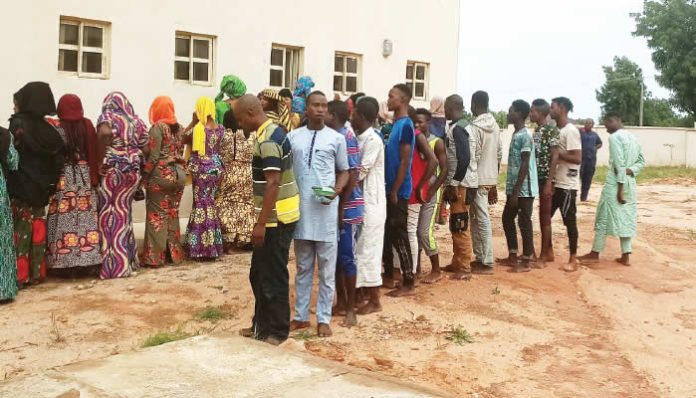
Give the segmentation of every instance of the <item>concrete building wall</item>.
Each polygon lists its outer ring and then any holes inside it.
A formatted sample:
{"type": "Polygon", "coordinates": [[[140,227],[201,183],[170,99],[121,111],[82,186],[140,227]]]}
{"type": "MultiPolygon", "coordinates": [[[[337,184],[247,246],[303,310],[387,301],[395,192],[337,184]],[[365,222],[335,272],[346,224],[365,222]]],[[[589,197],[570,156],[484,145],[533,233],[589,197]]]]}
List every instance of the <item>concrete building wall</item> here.
{"type": "MultiPolygon", "coordinates": [[[[347,3],[313,0],[269,0],[253,2],[208,0],[186,1],[124,0],[119,2],[71,0],[27,0],[4,4],[0,36],[6,55],[0,80],[0,92],[6,99],[0,110],[0,120],[6,120],[12,112],[11,95],[28,81],[39,80],[50,82],[57,100],[64,93],[75,93],[82,97],[87,116],[94,118],[98,115],[102,99],[112,90],[122,90],[133,102],[137,112],[145,118],[151,102],[157,95],[169,95],[174,99],[179,117],[186,122],[198,96],[215,96],[222,76],[231,73],[241,77],[253,94],[269,86],[270,52],[273,43],[304,47],[304,67],[300,74],[313,76],[319,90],[333,93],[334,55],[336,51],[362,54],[362,90],[382,100],[392,85],[404,81],[407,60],[429,63],[428,101],[433,95],[445,96],[456,90],[458,43],[459,0],[429,0],[426,5],[420,0],[357,0],[347,3]],[[110,73],[107,79],[80,78],[57,71],[59,22],[61,15],[110,22],[110,73]],[[176,30],[215,36],[213,79],[209,86],[198,86],[174,81],[174,51],[176,30]],[[386,39],[393,41],[393,54],[387,58],[382,56],[382,42],[386,39]],[[416,19],[441,22],[417,28],[416,19]]],[[[427,105],[423,100],[413,105],[427,105]]]]}

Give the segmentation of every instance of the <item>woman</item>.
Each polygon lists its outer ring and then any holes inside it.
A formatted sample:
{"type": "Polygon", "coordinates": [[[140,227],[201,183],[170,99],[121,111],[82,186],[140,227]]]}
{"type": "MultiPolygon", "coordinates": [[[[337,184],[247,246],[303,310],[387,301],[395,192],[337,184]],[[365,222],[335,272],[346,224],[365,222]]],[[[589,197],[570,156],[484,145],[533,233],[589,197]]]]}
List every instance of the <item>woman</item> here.
{"type": "Polygon", "coordinates": [[[219,154],[221,142],[224,134],[224,127],[215,123],[215,106],[213,100],[207,97],[202,97],[197,101],[195,112],[197,123],[194,127],[192,141],[192,153],[189,163],[189,169],[193,179],[193,209],[191,213],[186,234],[185,247],[190,258],[201,259],[213,259],[223,255],[223,242],[220,221],[214,199],[224,170],[219,154]]]}
{"type": "Polygon", "coordinates": [[[304,116],[306,104],[306,100],[307,96],[311,93],[313,88],[315,84],[310,76],[302,76],[297,80],[296,87],[293,93],[292,112],[298,114],[301,119],[304,119],[304,116]]]}
{"type": "Polygon", "coordinates": [[[49,198],[55,192],[63,163],[64,142],[58,130],[45,120],[45,116],[55,114],[56,110],[54,97],[48,84],[41,82],[30,82],[14,95],[15,111],[10,120],[10,130],[14,136],[15,145],[19,155],[19,164],[17,170],[9,173],[7,185],[13,208],[15,241],[16,245],[18,284],[22,285],[39,283],[44,279],[46,272],[45,252],[46,246],[46,225],[44,217],[49,198]]]}
{"type": "Polygon", "coordinates": [[[259,96],[263,109],[266,115],[272,122],[285,128],[287,132],[291,131],[297,127],[293,125],[292,118],[284,100],[275,89],[267,88],[260,93],[259,96]]]}
{"type": "Polygon", "coordinates": [[[445,138],[446,123],[444,107],[444,101],[442,97],[436,96],[431,99],[430,104],[430,112],[432,116],[429,125],[429,131],[437,137],[443,139],[445,138]]]}
{"type": "Polygon", "coordinates": [[[224,117],[227,111],[231,110],[232,103],[246,94],[247,89],[245,83],[239,78],[233,75],[225,75],[220,84],[220,91],[215,99],[215,108],[216,112],[215,119],[218,124],[223,123],[224,117]],[[227,100],[223,99],[227,96],[227,100]]]}
{"type": "Polygon", "coordinates": [[[155,268],[164,265],[167,260],[174,264],[180,264],[184,259],[184,254],[180,240],[179,207],[186,180],[185,162],[182,157],[182,146],[179,134],[181,128],[176,119],[173,101],[169,96],[159,96],[153,101],[149,113],[149,119],[152,126],[149,132],[149,143],[146,149],[147,155],[143,170],[144,184],[147,192],[146,201],[146,220],[144,246],[141,261],[143,265],[155,268]]]}
{"type": "Polygon", "coordinates": [[[65,159],[63,171],[60,177],[57,190],[50,200],[47,221],[47,264],[49,269],[60,270],[97,266],[101,264],[100,241],[98,222],[97,194],[95,188],[98,184],[99,161],[98,160],[96,131],[91,121],[85,118],[81,100],[74,94],[65,94],[59,101],[57,109],[60,129],[65,145],[65,159]]]}
{"type": "Polygon", "coordinates": [[[300,114],[299,116],[297,113],[292,112],[293,96],[292,92],[287,88],[279,90],[279,94],[286,106],[290,113],[291,123],[294,128],[300,127],[301,122],[300,114]]]}
{"type": "Polygon", "coordinates": [[[253,154],[253,147],[254,135],[245,136],[244,132],[240,129],[231,109],[225,115],[223,124],[226,130],[221,145],[221,155],[225,170],[223,174],[218,192],[215,199],[220,219],[225,249],[225,253],[230,254],[234,248],[251,249],[251,234],[256,220],[253,202],[253,193],[251,181],[251,165],[253,154]]]}
{"type": "Polygon", "coordinates": [[[97,123],[99,143],[99,153],[104,155],[100,172],[102,179],[99,189],[99,228],[102,239],[102,266],[100,274],[101,279],[128,277],[138,266],[135,237],[133,232],[132,213],[132,205],[135,193],[139,186],[141,178],[140,174],[143,157],[143,149],[148,143],[147,126],[136,114],[132,105],[122,92],[111,92],[103,101],[102,112],[97,123]]]}
{"type": "Polygon", "coordinates": [[[7,192],[6,185],[5,174],[9,171],[17,170],[19,161],[18,154],[14,146],[14,142],[12,134],[7,130],[0,127],[0,303],[7,302],[15,299],[17,292],[17,271],[15,247],[13,237],[13,227],[11,207],[7,192]]]}

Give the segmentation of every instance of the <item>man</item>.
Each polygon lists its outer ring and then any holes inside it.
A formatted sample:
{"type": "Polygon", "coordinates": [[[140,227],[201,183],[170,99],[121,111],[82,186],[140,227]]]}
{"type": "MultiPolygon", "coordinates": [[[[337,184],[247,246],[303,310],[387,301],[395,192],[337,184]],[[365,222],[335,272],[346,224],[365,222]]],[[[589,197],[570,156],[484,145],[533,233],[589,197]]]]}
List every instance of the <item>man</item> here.
{"type": "Polygon", "coordinates": [[[384,148],[382,136],[373,128],[379,108],[378,102],[371,97],[363,97],[357,104],[351,117],[351,124],[358,133],[358,140],[361,156],[361,160],[358,179],[361,183],[365,204],[365,209],[362,229],[357,242],[356,257],[358,271],[356,287],[366,291],[369,298],[366,304],[358,309],[358,315],[364,315],[382,311],[379,292],[382,282],[381,273],[382,265],[383,239],[379,238],[384,236],[387,207],[387,197],[385,189],[384,148]]]}
{"type": "Polygon", "coordinates": [[[553,180],[558,160],[558,142],[560,133],[557,127],[550,124],[548,118],[550,111],[550,106],[545,99],[536,99],[532,104],[529,121],[538,124],[534,134],[535,150],[537,165],[538,186],[540,191],[539,200],[539,215],[541,235],[541,249],[539,257],[532,267],[541,269],[545,268],[547,262],[555,261],[552,245],[552,235],[551,216],[553,193],[553,180]]]}
{"type": "Polygon", "coordinates": [[[448,164],[448,170],[445,189],[443,193],[443,201],[450,204],[450,217],[449,221],[450,231],[452,235],[453,253],[452,263],[444,269],[453,273],[451,280],[471,280],[471,272],[472,246],[469,231],[469,204],[465,182],[468,173],[471,169],[471,150],[469,133],[466,128],[468,124],[464,118],[464,107],[462,97],[456,94],[448,97],[445,102],[445,109],[446,119],[450,120],[446,132],[446,149],[448,164]]]}
{"type": "Polygon", "coordinates": [[[388,196],[387,205],[387,217],[385,231],[383,255],[385,273],[383,277],[385,287],[394,287],[394,250],[398,256],[401,269],[402,283],[400,287],[387,294],[396,297],[413,294],[415,283],[413,260],[410,248],[407,230],[408,208],[408,203],[412,190],[412,180],[410,171],[415,143],[415,133],[413,124],[408,115],[408,107],[412,96],[411,89],[404,84],[397,84],[389,92],[387,104],[389,110],[394,112],[394,122],[390,132],[385,151],[385,171],[386,191],[388,196]]]}
{"type": "Polygon", "coordinates": [[[338,225],[339,202],[336,197],[341,196],[349,180],[346,140],[343,136],[325,125],[325,118],[327,111],[327,99],[321,91],[314,91],[308,96],[306,109],[307,125],[293,131],[288,134],[294,156],[293,166],[300,195],[300,210],[302,215],[294,235],[297,272],[295,283],[295,316],[290,325],[290,331],[309,327],[309,311],[315,264],[315,258],[318,265],[319,279],[319,292],[317,304],[318,337],[328,337],[332,335],[330,325],[335,283],[335,277],[338,241],[338,225]]]}
{"type": "Polygon", "coordinates": [[[357,183],[360,164],[360,151],[357,139],[352,129],[346,127],[349,115],[348,105],[341,101],[330,101],[328,105],[328,110],[325,121],[326,125],[338,132],[343,136],[346,142],[349,168],[349,181],[340,198],[339,207],[339,221],[340,231],[338,247],[338,258],[336,274],[337,305],[332,312],[336,314],[345,314],[344,326],[348,327],[357,326],[357,321],[354,310],[356,303],[356,283],[357,269],[355,259],[355,253],[358,229],[363,220],[364,208],[364,202],[361,189],[357,183]]]}
{"type": "Polygon", "coordinates": [[[474,119],[467,128],[471,138],[474,142],[472,146],[472,162],[477,165],[467,173],[466,184],[472,197],[471,204],[471,235],[475,260],[472,265],[473,274],[493,275],[492,227],[489,216],[488,205],[497,203],[497,183],[502,155],[502,141],[500,135],[500,129],[495,118],[489,111],[489,95],[483,91],[479,91],[473,94],[471,108],[474,119]]]}
{"type": "MultiPolygon", "coordinates": [[[[441,279],[437,242],[434,235],[434,227],[438,216],[441,199],[441,188],[447,178],[448,172],[448,162],[444,140],[431,133],[430,124],[432,117],[428,110],[421,108],[416,110],[416,118],[415,127],[428,142],[429,146],[437,161],[437,175],[431,178],[426,188],[422,190],[420,196],[425,203],[421,205],[417,228],[419,252],[423,249],[431,261],[431,273],[423,279],[423,283],[430,284],[437,282],[441,279]]],[[[418,263],[420,263],[420,257],[418,253],[418,263]]]]}
{"type": "Polygon", "coordinates": [[[583,263],[599,263],[599,255],[604,249],[607,235],[615,236],[620,238],[622,257],[615,261],[630,267],[631,239],[636,236],[637,222],[636,199],[636,178],[645,165],[641,147],[634,135],[623,128],[621,117],[615,114],[609,114],[604,118],[604,123],[610,135],[610,153],[609,170],[596,212],[594,244],[590,253],[580,258],[583,263]]]}
{"type": "Polygon", "coordinates": [[[573,104],[567,97],[559,97],[552,100],[551,111],[551,116],[555,121],[559,129],[558,162],[554,176],[554,191],[552,201],[551,218],[559,208],[568,234],[570,256],[567,264],[562,268],[567,272],[573,272],[577,270],[577,255],[578,233],[576,215],[576,206],[577,192],[580,187],[579,167],[581,163],[582,151],[580,132],[573,124],[568,122],[568,113],[573,111],[573,104]]]}
{"type": "Polygon", "coordinates": [[[595,172],[597,159],[597,151],[603,146],[603,142],[597,133],[593,131],[594,123],[593,119],[587,119],[581,134],[582,144],[582,153],[581,176],[582,183],[581,192],[581,202],[586,202],[595,172]]]}
{"type": "Polygon", "coordinates": [[[300,217],[298,191],[293,170],[293,157],[290,144],[283,128],[271,122],[266,116],[258,99],[254,96],[249,94],[240,98],[233,110],[240,127],[248,134],[254,133],[252,169],[254,198],[254,203],[257,219],[252,234],[253,251],[249,278],[255,298],[255,310],[251,328],[243,329],[240,333],[246,337],[253,337],[274,345],[278,345],[287,339],[289,332],[290,310],[289,303],[289,277],[287,269],[289,250],[296,224],[300,217]]]}
{"type": "Polygon", "coordinates": [[[525,127],[525,123],[530,111],[530,105],[522,100],[515,100],[509,110],[507,119],[509,124],[513,124],[515,130],[512,136],[509,151],[507,170],[506,192],[507,198],[502,217],[502,221],[507,243],[509,255],[506,261],[507,265],[512,266],[515,273],[529,272],[531,263],[535,255],[532,221],[532,211],[535,198],[538,194],[538,182],[533,139],[525,127]],[[517,217],[523,244],[523,252],[521,257],[518,261],[518,245],[515,221],[517,217]]]}

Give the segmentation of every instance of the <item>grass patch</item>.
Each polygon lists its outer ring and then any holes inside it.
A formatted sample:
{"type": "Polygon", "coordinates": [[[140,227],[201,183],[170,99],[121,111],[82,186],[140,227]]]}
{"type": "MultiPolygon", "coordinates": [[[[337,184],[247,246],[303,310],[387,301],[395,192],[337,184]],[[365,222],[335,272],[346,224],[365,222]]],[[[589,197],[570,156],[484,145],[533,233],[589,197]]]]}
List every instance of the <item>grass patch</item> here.
{"type": "Polygon", "coordinates": [[[191,336],[180,330],[172,332],[166,331],[158,332],[148,337],[143,344],[143,347],[152,347],[184,339],[191,336]]]}
{"type": "Polygon", "coordinates": [[[199,311],[195,316],[196,319],[204,321],[209,321],[214,323],[224,319],[228,319],[233,317],[233,315],[229,308],[223,306],[218,307],[207,307],[199,311]]]}
{"type": "Polygon", "coordinates": [[[501,294],[501,290],[500,292],[499,288],[497,284],[491,291],[491,294],[495,296],[495,295],[499,295],[501,294]]]}
{"type": "Polygon", "coordinates": [[[447,336],[446,337],[447,340],[461,346],[472,343],[474,342],[473,338],[465,328],[458,326],[453,329],[446,332],[447,336]]]}
{"type": "Polygon", "coordinates": [[[304,330],[292,336],[293,339],[300,341],[308,341],[316,337],[316,336],[311,333],[311,332],[307,330],[304,330]]]}

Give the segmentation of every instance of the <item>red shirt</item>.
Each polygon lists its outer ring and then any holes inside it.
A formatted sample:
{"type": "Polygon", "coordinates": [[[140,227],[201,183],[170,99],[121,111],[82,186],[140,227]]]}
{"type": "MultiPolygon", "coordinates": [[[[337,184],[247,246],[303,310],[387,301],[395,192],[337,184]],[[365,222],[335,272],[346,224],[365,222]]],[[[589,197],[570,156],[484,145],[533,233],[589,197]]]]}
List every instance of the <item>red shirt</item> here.
{"type": "MultiPolygon", "coordinates": [[[[422,133],[418,130],[415,131],[416,139],[416,145],[411,166],[411,172],[413,187],[410,199],[409,200],[409,204],[417,204],[419,203],[416,197],[416,191],[417,187],[427,170],[428,162],[421,156],[417,143],[418,137],[422,133]]],[[[429,183],[425,183],[422,189],[422,198],[425,198],[429,189],[429,183]]]]}

